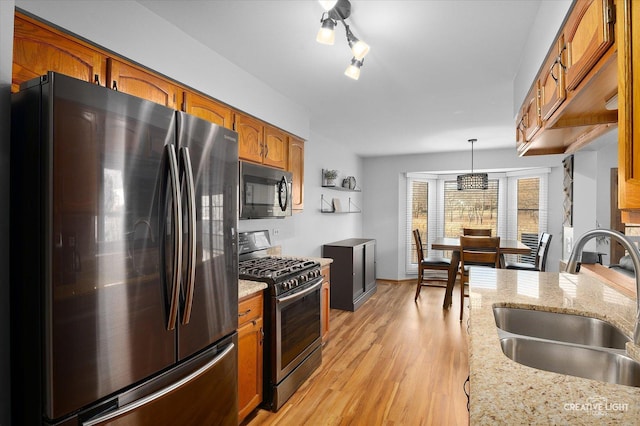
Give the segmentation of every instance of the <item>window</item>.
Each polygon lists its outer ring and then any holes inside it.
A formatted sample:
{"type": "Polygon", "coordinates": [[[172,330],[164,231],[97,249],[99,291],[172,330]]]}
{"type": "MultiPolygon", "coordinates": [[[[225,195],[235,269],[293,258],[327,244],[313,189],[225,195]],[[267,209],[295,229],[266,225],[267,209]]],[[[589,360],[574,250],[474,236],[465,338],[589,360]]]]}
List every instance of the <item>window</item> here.
{"type": "Polygon", "coordinates": [[[541,169],[503,173],[490,173],[489,178],[489,189],[480,191],[458,191],[455,176],[442,176],[413,173],[407,173],[405,252],[406,265],[405,269],[408,274],[417,273],[417,259],[412,230],[419,228],[427,256],[440,255],[432,252],[431,245],[437,237],[458,237],[464,227],[492,229],[492,235],[510,239],[519,239],[534,250],[530,256],[507,255],[507,260],[534,263],[539,234],[547,230],[547,186],[549,169],[541,169]]]}
{"type": "Polygon", "coordinates": [[[499,183],[498,179],[489,179],[489,186],[488,190],[458,191],[456,180],[448,180],[444,182],[444,237],[458,237],[462,232],[462,228],[487,228],[492,230],[492,236],[498,236],[498,191],[499,183]]]}

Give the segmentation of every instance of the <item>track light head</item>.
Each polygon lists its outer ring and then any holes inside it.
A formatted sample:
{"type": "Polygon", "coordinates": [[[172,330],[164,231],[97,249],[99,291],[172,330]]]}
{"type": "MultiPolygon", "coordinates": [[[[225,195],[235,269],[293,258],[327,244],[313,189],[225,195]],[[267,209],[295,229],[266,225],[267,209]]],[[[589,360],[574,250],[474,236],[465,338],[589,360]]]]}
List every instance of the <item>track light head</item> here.
{"type": "Polygon", "coordinates": [[[317,34],[316,41],[322,44],[333,45],[335,41],[335,30],[334,30],[336,23],[335,21],[328,17],[321,19],[321,27],[317,34]]]}
{"type": "Polygon", "coordinates": [[[345,71],[345,75],[355,80],[359,80],[361,66],[363,65],[363,59],[360,60],[353,57],[350,64],[345,71]]]}

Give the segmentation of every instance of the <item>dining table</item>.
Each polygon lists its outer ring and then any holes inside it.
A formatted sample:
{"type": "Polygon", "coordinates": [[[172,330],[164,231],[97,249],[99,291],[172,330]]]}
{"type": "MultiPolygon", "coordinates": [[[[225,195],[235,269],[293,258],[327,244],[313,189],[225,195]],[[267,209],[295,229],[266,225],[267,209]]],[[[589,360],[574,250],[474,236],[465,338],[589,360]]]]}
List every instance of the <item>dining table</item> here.
{"type": "MultiPolygon", "coordinates": [[[[448,309],[452,303],[452,297],[453,289],[456,279],[460,261],[460,241],[459,237],[438,237],[433,241],[431,246],[433,250],[452,251],[451,262],[452,273],[449,273],[449,278],[445,292],[445,296],[443,306],[444,309],[448,309]]],[[[517,239],[506,239],[500,238],[500,253],[503,254],[530,255],[532,249],[517,239]]]]}

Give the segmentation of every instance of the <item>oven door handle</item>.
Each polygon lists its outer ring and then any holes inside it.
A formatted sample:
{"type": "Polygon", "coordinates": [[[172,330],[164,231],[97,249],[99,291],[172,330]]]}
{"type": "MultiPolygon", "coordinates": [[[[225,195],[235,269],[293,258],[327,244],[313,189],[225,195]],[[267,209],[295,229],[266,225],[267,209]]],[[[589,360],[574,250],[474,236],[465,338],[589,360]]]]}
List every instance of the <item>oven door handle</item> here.
{"type": "Polygon", "coordinates": [[[322,279],[319,279],[317,283],[310,287],[302,291],[289,296],[287,296],[280,298],[276,298],[276,302],[279,304],[287,302],[301,298],[310,293],[317,290],[321,285],[322,283],[322,279]]]}

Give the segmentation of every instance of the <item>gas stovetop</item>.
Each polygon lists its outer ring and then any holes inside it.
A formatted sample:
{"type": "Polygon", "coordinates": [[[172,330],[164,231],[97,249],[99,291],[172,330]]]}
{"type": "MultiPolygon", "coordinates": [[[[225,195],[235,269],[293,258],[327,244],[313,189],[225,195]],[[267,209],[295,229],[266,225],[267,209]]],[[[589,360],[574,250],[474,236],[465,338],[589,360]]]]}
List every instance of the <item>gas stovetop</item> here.
{"type": "Polygon", "coordinates": [[[266,282],[274,295],[279,295],[295,289],[316,278],[321,276],[320,263],[311,260],[267,255],[265,250],[270,248],[268,235],[268,231],[255,231],[239,234],[240,255],[239,264],[239,279],[266,282]]]}
{"type": "Polygon", "coordinates": [[[259,281],[267,283],[277,295],[293,289],[304,284],[321,275],[319,263],[314,261],[301,259],[286,258],[271,256],[266,256],[247,259],[239,261],[239,278],[247,280],[259,281]]]}

